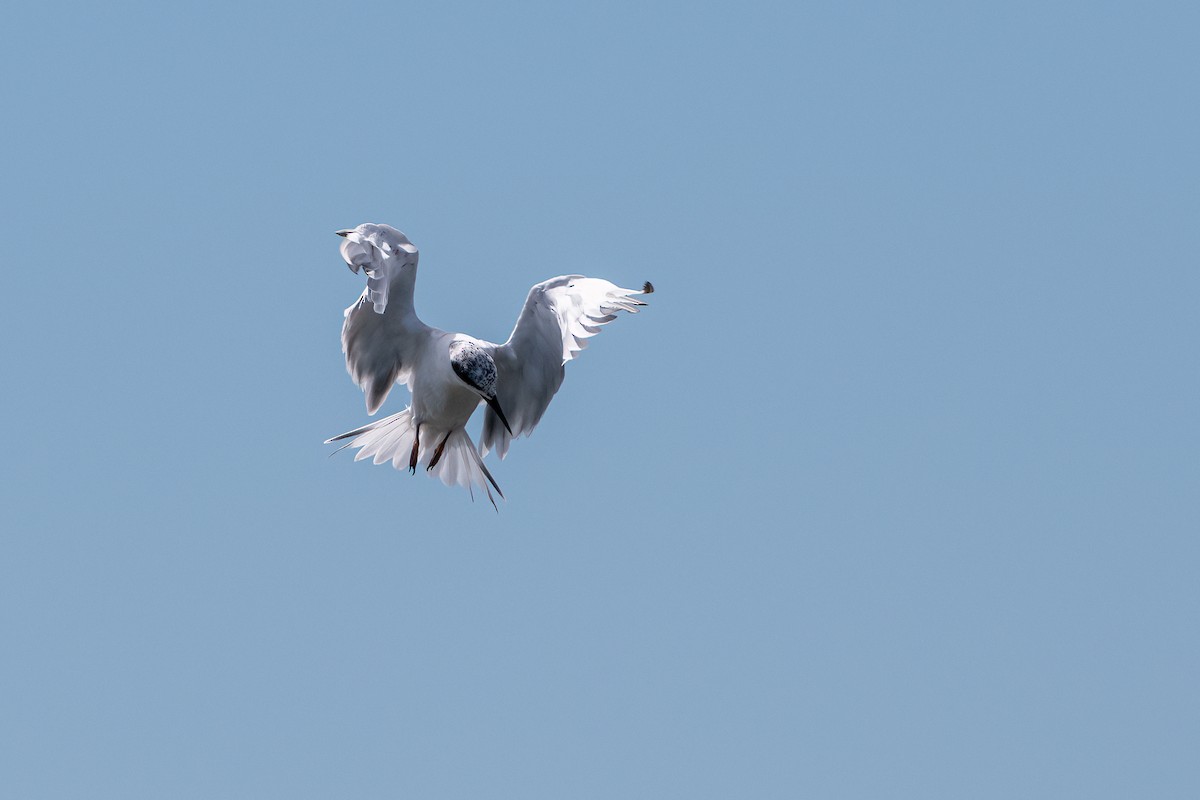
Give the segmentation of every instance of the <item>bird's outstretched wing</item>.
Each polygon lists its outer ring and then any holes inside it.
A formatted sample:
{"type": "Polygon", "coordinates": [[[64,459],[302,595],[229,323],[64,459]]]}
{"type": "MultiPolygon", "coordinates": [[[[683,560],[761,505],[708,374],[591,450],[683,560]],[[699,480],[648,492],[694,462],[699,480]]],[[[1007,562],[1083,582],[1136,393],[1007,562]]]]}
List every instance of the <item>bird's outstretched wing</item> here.
{"type": "Polygon", "coordinates": [[[503,459],[513,438],[531,432],[540,420],[564,378],[564,365],[585,348],[587,339],[598,333],[601,326],[615,319],[618,311],[637,312],[645,303],[634,297],[654,291],[648,282],[641,291],[622,288],[604,280],[575,275],[552,278],[532,287],[513,331],[505,344],[495,346],[492,354],[498,372],[496,389],[499,405],[507,415],[511,436],[493,409],[488,408],[485,414],[480,444],[483,454],[494,449],[503,459]]]}
{"type": "Polygon", "coordinates": [[[382,404],[394,383],[409,381],[415,351],[420,343],[419,338],[429,330],[416,316],[412,304],[412,288],[418,256],[417,248],[399,231],[386,225],[364,224],[352,230],[338,232],[346,238],[340,248],[343,259],[354,272],[364,271],[367,278],[367,286],[360,298],[346,310],[341,340],[348,371],[355,382],[365,392],[367,411],[373,415],[382,404]]]}

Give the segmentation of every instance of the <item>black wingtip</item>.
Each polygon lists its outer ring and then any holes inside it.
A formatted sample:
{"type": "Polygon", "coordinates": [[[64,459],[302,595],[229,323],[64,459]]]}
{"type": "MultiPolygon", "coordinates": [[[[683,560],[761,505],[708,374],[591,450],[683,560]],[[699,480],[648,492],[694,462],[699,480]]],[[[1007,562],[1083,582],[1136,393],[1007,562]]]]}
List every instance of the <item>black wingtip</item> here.
{"type": "Polygon", "coordinates": [[[646,280],[643,287],[643,294],[650,294],[655,292],[654,287],[652,283],[646,280]]]}

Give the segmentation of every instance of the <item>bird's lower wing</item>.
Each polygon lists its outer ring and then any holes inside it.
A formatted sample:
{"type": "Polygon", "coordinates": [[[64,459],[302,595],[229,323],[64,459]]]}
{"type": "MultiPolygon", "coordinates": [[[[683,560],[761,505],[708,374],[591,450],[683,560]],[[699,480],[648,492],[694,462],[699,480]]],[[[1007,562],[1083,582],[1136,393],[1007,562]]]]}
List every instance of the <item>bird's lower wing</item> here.
{"type": "Polygon", "coordinates": [[[513,437],[530,433],[539,422],[565,377],[564,365],[586,347],[587,339],[599,332],[600,327],[615,319],[618,311],[634,313],[646,303],[634,298],[654,291],[648,282],[641,291],[622,288],[605,280],[572,275],[554,278],[536,285],[531,289],[515,327],[507,342],[494,348],[492,355],[497,367],[497,398],[512,430],[511,436],[494,411],[489,408],[485,414],[480,444],[483,454],[494,449],[503,459],[513,437]]]}
{"type": "Polygon", "coordinates": [[[346,310],[342,334],[342,346],[349,374],[365,393],[368,413],[375,414],[396,382],[408,382],[415,354],[429,330],[416,316],[410,302],[389,302],[392,287],[406,269],[415,269],[419,252],[399,232],[385,226],[366,224],[345,235],[341,253],[348,266],[356,273],[362,270],[367,279],[367,286],[360,298],[346,310]]]}
{"type": "Polygon", "coordinates": [[[342,332],[342,348],[345,355],[347,369],[354,382],[365,392],[367,411],[373,415],[382,405],[394,383],[408,383],[417,350],[428,330],[416,320],[414,325],[408,320],[388,313],[380,314],[375,311],[367,290],[346,312],[342,332]]]}

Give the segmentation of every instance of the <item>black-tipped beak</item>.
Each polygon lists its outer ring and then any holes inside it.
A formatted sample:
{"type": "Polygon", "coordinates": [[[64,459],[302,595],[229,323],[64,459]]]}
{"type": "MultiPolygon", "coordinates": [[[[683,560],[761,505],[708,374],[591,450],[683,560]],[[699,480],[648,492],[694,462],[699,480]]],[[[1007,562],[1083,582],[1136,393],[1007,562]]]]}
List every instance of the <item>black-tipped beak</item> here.
{"type": "Polygon", "coordinates": [[[352,231],[348,229],[346,230],[341,230],[335,231],[336,235],[343,237],[348,236],[352,231]]]}
{"type": "Polygon", "coordinates": [[[492,397],[493,398],[485,398],[485,400],[489,406],[497,415],[506,429],[510,437],[515,437],[509,424],[496,398],[492,397]]]}

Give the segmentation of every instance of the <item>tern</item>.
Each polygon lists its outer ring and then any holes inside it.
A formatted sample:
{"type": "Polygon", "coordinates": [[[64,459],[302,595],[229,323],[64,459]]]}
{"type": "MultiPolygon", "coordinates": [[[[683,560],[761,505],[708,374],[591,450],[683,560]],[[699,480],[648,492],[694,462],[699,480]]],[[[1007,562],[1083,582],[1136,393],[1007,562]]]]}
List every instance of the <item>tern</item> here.
{"type": "Polygon", "coordinates": [[[505,497],[482,459],[493,449],[503,460],[514,437],[531,434],[564,380],[565,367],[618,311],[636,313],[645,303],[635,297],[655,291],[648,281],[640,291],[622,288],[605,280],[577,275],[558,276],[532,286],[509,339],[503,345],[427,326],[415,313],[413,300],[419,252],[404,233],[386,224],[365,223],[339,232],[341,257],[354,273],[365,272],[367,286],[357,301],[345,310],[341,337],[348,373],[365,394],[368,415],[376,414],[394,384],[405,383],[411,395],[411,405],[400,412],[326,440],[326,444],[349,439],[345,447],[359,448],[354,460],[372,458],[375,465],[389,461],[414,475],[420,465],[447,485],[482,489],[495,507],[491,489],[505,497]],[[479,405],[487,405],[478,450],[464,427],[479,405]]]}

